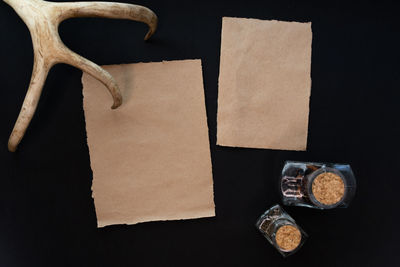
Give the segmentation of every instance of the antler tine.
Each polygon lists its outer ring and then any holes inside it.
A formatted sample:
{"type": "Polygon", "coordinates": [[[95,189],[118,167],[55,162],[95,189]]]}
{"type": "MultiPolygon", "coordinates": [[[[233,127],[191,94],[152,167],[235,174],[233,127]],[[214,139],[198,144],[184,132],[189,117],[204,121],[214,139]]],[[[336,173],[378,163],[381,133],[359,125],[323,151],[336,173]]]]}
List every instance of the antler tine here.
{"type": "Polygon", "coordinates": [[[143,6],[130,4],[101,2],[65,2],[63,3],[54,3],[55,8],[59,10],[58,23],[59,23],[68,18],[83,17],[100,17],[116,19],[126,19],[145,23],[149,26],[149,30],[144,39],[147,40],[155,33],[157,27],[158,19],[155,13],[149,9],[143,6]]]}
{"type": "Polygon", "coordinates": [[[111,94],[113,98],[114,102],[111,108],[114,109],[118,108],[122,103],[122,97],[118,86],[116,82],[112,76],[105,70],[96,64],[81,56],[72,51],[65,47],[64,46],[63,57],[63,61],[67,64],[71,65],[89,74],[98,80],[105,85],[111,94]]]}
{"type": "Polygon", "coordinates": [[[15,152],[25,133],[35,112],[37,106],[41,95],[42,90],[48,74],[48,72],[51,67],[39,53],[35,53],[34,58],[34,64],[30,84],[23,103],[20,113],[9,138],[8,144],[8,148],[10,152],[15,152]]]}

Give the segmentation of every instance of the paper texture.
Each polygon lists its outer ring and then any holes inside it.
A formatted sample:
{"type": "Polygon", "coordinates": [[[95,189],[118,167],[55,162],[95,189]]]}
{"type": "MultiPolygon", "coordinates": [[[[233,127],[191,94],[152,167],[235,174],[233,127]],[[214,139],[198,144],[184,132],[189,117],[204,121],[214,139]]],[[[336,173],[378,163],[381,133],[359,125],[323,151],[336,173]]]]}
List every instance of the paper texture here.
{"type": "Polygon", "coordinates": [[[305,150],[307,143],[309,101],[311,86],[310,70],[311,66],[311,46],[312,40],[311,23],[285,22],[238,18],[230,18],[224,17],[222,25],[222,30],[218,108],[217,144],[226,146],[294,150],[305,150]]]}
{"type": "Polygon", "coordinates": [[[123,105],[115,110],[111,110],[112,98],[102,84],[85,73],[83,77],[84,108],[91,165],[93,172],[93,194],[99,227],[114,224],[133,224],[146,221],[184,219],[215,216],[212,173],[201,64],[200,60],[169,61],[168,62],[105,66],[118,83],[123,95],[123,105]]]}

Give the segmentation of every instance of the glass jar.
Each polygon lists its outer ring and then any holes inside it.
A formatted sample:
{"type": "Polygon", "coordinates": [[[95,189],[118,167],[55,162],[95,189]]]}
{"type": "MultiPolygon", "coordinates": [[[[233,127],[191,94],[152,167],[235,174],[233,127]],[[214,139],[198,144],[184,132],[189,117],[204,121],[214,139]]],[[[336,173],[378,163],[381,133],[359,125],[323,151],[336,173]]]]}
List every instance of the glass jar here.
{"type": "Polygon", "coordinates": [[[296,223],[294,219],[288,214],[283,210],[281,206],[277,204],[272,207],[265,212],[258,220],[256,224],[257,228],[263,235],[284,257],[292,254],[296,252],[303,244],[308,236],[296,223]]]}
{"type": "Polygon", "coordinates": [[[356,188],[356,181],[350,165],[346,164],[328,163],[298,162],[289,161],[284,165],[280,179],[280,189],[282,200],[284,205],[302,206],[320,209],[330,209],[338,207],[347,207],[354,196],[356,188]]]}

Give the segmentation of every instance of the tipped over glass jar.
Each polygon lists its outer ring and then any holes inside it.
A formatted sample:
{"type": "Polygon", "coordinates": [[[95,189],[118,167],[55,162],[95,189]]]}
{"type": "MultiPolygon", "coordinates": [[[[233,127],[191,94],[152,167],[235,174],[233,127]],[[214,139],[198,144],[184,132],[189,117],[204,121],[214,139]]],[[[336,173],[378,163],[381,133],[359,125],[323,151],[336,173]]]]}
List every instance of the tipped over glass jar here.
{"type": "Polygon", "coordinates": [[[294,253],[300,248],[307,238],[307,234],[298,226],[293,218],[283,210],[281,206],[277,205],[274,205],[263,214],[258,220],[256,224],[257,228],[263,235],[284,257],[290,255],[294,253]]]}
{"type": "Polygon", "coordinates": [[[356,187],[356,181],[350,165],[346,164],[328,163],[300,162],[287,161],[283,168],[280,179],[280,186],[283,205],[302,206],[320,209],[330,209],[338,207],[347,207],[354,196],[356,187]]]}

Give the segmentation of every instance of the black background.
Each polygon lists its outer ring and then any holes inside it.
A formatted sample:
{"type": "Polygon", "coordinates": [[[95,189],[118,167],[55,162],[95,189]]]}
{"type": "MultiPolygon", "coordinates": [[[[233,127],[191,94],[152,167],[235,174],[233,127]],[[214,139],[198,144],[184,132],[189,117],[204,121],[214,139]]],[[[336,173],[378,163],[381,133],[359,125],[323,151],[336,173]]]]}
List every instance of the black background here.
{"type": "Polygon", "coordinates": [[[114,226],[98,229],[91,191],[92,172],[90,166],[82,105],[81,71],[66,65],[57,65],[50,73],[34,118],[17,152],[7,152],[7,141],[18,114],[30,80],[33,58],[30,35],[25,25],[8,5],[0,0],[0,102],[0,266],[296,266],[396,266],[400,239],[398,201],[400,182],[398,162],[400,128],[399,123],[399,30],[397,19],[399,8],[390,2],[373,3],[364,1],[356,2],[252,1],[148,1],[136,2],[152,9],[159,17],[159,29],[148,43],[142,41],[147,29],[144,24],[129,21],[100,19],[72,19],[60,25],[61,38],[71,49],[99,64],[113,64],[195,58],[202,59],[215,188],[216,217],[196,220],[145,223],[132,226],[114,226]],[[216,143],[216,121],[221,25],[222,16],[246,17],[295,21],[312,21],[313,38],[312,51],[312,94],[307,152],[298,152],[218,147],[216,143]],[[280,202],[276,182],[284,160],[306,160],[351,163],[358,182],[357,194],[349,208],[324,211],[291,207],[285,208],[306,231],[310,237],[298,253],[285,259],[256,231],[254,224],[259,215],[271,205],[280,202]]]}

